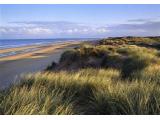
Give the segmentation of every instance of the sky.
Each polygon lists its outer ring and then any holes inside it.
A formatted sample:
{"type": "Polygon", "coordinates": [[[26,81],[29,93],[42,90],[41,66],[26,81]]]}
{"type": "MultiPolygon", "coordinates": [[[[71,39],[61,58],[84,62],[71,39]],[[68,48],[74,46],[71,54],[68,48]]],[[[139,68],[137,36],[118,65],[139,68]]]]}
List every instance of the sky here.
{"type": "Polygon", "coordinates": [[[0,39],[13,39],[44,38],[97,38],[102,37],[125,36],[160,36],[160,5],[108,5],[88,5],[58,5],[54,4],[50,5],[30,5],[32,4],[25,5],[19,4],[21,5],[0,5],[0,39]]]}

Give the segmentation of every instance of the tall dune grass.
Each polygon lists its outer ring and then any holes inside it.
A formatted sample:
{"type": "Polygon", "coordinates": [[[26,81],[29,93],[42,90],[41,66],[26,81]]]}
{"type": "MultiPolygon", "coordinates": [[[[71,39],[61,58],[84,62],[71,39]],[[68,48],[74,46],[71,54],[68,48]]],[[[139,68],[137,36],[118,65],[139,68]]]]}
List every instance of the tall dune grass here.
{"type": "Polygon", "coordinates": [[[131,82],[127,82],[120,78],[120,71],[112,69],[87,69],[77,72],[64,72],[66,71],[59,72],[43,73],[39,73],[32,75],[27,75],[21,83],[11,88],[6,94],[0,104],[1,108],[1,112],[4,114],[68,114],[129,114],[159,114],[160,112],[159,103],[160,105],[160,87],[153,80],[152,82],[135,80],[131,82]]]}
{"type": "Polygon", "coordinates": [[[62,55],[59,63],[55,65],[48,67],[52,69],[49,71],[40,72],[35,74],[29,74],[23,77],[23,79],[19,83],[4,91],[0,91],[0,114],[48,114],[60,115],[89,114],[104,114],[102,115],[111,114],[139,114],[143,115],[152,114],[160,114],[160,65],[159,50],[142,46],[136,45],[145,41],[145,44],[155,43],[156,41],[149,38],[141,39],[143,38],[136,38],[128,37],[126,38],[122,38],[112,39],[108,41],[104,40],[97,45],[83,45],[79,48],[78,48],[64,52],[62,55]],[[55,71],[51,68],[56,66],[55,71]],[[72,68],[71,72],[68,68],[72,68]]]}

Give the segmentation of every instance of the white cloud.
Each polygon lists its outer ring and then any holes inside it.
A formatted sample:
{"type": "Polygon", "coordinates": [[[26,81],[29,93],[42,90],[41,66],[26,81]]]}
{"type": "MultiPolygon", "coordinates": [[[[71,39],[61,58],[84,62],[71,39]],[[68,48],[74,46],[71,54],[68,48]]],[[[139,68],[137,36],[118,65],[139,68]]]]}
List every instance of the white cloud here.
{"type": "Polygon", "coordinates": [[[87,25],[83,23],[77,23],[61,21],[51,22],[52,21],[46,22],[48,21],[44,22],[39,21],[35,22],[37,21],[33,21],[29,22],[10,22],[8,27],[20,27],[26,29],[23,31],[26,31],[27,30],[29,34],[36,33],[42,33],[40,32],[49,33],[53,33],[51,32],[58,34],[68,34],[66,33],[71,34],[69,33],[75,34],[73,33],[78,34],[82,34],[91,33],[93,32],[98,34],[102,33],[107,32],[106,28],[98,26],[99,25],[94,25],[90,24],[89,26],[87,23],[87,25]]]}
{"type": "Polygon", "coordinates": [[[43,28],[38,27],[34,28],[28,28],[26,29],[25,27],[25,32],[29,34],[52,34],[53,33],[51,29],[43,28]]]}
{"type": "Polygon", "coordinates": [[[38,27],[0,27],[0,34],[26,34],[30,35],[35,34],[52,34],[53,33],[51,29],[44,28],[38,27]]]}
{"type": "Polygon", "coordinates": [[[7,33],[7,30],[4,28],[0,28],[0,33],[7,33]]]}
{"type": "Polygon", "coordinates": [[[105,28],[99,28],[98,27],[97,32],[102,33],[108,32],[109,31],[105,28]]]}
{"type": "Polygon", "coordinates": [[[97,25],[80,23],[64,22],[40,22],[33,22],[35,21],[29,22],[19,22],[9,23],[8,25],[0,27],[0,34],[2,38],[4,36],[2,35],[9,36],[20,36],[18,35],[30,36],[31,39],[33,36],[37,36],[41,37],[46,36],[57,37],[67,37],[65,36],[74,37],[83,37],[83,36],[87,37],[100,36],[98,37],[109,36],[114,36],[133,35],[138,35],[136,36],[143,35],[160,35],[160,21],[157,20],[159,19],[154,20],[142,19],[133,19],[135,20],[130,20],[131,22],[129,23],[121,24],[106,26],[107,25],[101,26],[97,25]],[[138,23],[133,22],[136,21],[142,21],[138,23]]]}
{"type": "Polygon", "coordinates": [[[84,32],[88,32],[89,30],[85,28],[81,30],[84,32]]]}
{"type": "Polygon", "coordinates": [[[71,29],[68,30],[66,30],[66,32],[71,33],[75,32],[71,29]]]}

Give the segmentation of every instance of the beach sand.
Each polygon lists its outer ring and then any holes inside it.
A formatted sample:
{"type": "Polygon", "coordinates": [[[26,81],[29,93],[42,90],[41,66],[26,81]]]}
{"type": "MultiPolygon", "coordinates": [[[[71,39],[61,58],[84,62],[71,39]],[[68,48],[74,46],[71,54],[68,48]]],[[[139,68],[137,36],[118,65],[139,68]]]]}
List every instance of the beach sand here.
{"type": "Polygon", "coordinates": [[[3,89],[9,87],[9,85],[10,85],[17,82],[22,74],[32,73],[44,70],[47,66],[51,64],[53,61],[58,62],[61,55],[64,51],[75,47],[79,45],[81,43],[79,42],[66,42],[64,43],[54,44],[42,46],[37,46],[39,45],[33,46],[28,46],[17,48],[8,49],[2,50],[0,52],[1,53],[12,51],[23,50],[23,49],[32,48],[37,48],[39,49],[28,53],[20,54],[17,55],[0,58],[0,89],[3,89]]]}

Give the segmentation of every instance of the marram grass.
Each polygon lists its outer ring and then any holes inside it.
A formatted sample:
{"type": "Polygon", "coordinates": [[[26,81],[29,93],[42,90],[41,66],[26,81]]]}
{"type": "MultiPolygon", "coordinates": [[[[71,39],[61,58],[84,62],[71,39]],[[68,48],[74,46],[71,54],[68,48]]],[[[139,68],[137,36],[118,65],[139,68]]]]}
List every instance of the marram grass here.
{"type": "Polygon", "coordinates": [[[64,72],[66,71],[58,72],[51,72],[32,74],[25,76],[24,80],[19,84],[13,87],[7,91],[3,97],[1,96],[0,106],[0,110],[1,114],[53,114],[58,115],[65,114],[69,115],[76,114],[160,114],[160,107],[159,109],[160,102],[160,87],[154,81],[150,82],[139,80],[138,79],[131,82],[124,80],[120,79],[120,71],[112,69],[86,69],[75,72],[64,72]]]}
{"type": "Polygon", "coordinates": [[[72,115],[95,114],[93,115],[101,114],[105,115],[112,114],[122,114],[133,115],[138,114],[142,115],[155,114],[160,114],[160,59],[159,48],[156,44],[160,41],[152,38],[127,37],[125,38],[113,38],[100,41],[98,45],[84,45],[79,48],[64,52],[61,57],[58,67],[54,72],[51,68],[51,72],[41,72],[34,74],[30,74],[26,75],[22,78],[21,82],[4,91],[0,91],[0,114],[18,114],[22,115],[29,114],[44,115],[48,114],[59,115],[72,115]],[[88,68],[88,64],[91,68],[88,68]]]}

